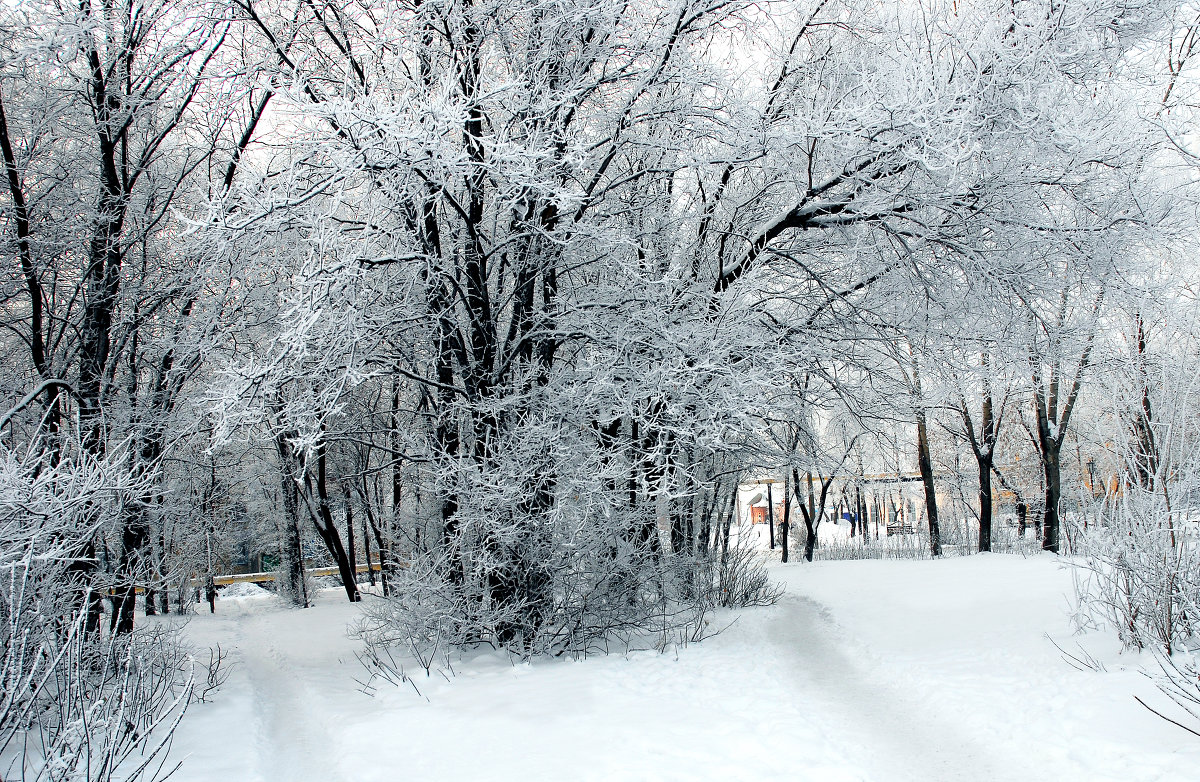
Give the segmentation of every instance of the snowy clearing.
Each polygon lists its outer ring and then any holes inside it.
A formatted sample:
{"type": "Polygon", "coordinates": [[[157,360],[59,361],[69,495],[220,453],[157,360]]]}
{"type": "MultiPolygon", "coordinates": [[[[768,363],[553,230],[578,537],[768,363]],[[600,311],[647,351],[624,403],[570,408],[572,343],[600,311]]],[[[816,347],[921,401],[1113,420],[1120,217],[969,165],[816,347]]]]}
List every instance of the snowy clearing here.
{"type": "Polygon", "coordinates": [[[664,654],[646,650],[622,656],[515,663],[496,653],[474,653],[455,663],[456,677],[418,679],[421,692],[385,687],[371,698],[358,689],[364,673],[342,628],[357,612],[338,591],[326,590],[312,610],[290,612],[271,596],[222,600],[215,616],[200,613],[187,628],[194,641],[228,648],[236,665],[229,680],[210,703],[194,705],[177,738],[178,780],[382,780],[395,778],[441,780],[615,779],[962,780],[1190,780],[1200,759],[1200,743],[1139,707],[1132,694],[1170,706],[1107,633],[1073,634],[1068,613],[1070,574],[1055,557],[983,556],[936,561],[859,561],[775,566],[773,574],[788,586],[783,600],[773,608],[741,611],[732,626],[714,638],[664,654]],[[1079,671],[1066,664],[1052,640],[1071,652],[1082,646],[1106,666],[1105,672],[1079,671]]]}

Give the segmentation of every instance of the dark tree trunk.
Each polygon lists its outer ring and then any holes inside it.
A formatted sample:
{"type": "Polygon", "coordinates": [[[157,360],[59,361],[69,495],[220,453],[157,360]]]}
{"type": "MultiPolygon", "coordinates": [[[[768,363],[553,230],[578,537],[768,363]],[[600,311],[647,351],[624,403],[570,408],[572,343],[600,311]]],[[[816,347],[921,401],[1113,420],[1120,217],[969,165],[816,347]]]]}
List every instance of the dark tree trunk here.
{"type": "MultiPolygon", "coordinates": [[[[645,455],[652,453],[656,447],[657,442],[652,430],[648,431],[638,442],[635,458],[640,466],[638,471],[644,476],[648,492],[653,490],[653,497],[657,497],[665,479],[665,466],[659,465],[649,460],[645,455]]],[[[662,552],[662,547],[655,512],[644,516],[638,538],[640,545],[649,547],[652,557],[657,561],[662,552]]],[[[648,412],[653,416],[658,410],[653,404],[648,412]]],[[[634,432],[638,431],[637,421],[635,421],[634,432]]],[[[655,501],[649,504],[654,507],[655,501]]]]}
{"type": "MultiPolygon", "coordinates": [[[[459,424],[457,418],[448,413],[454,402],[449,391],[444,390],[453,386],[455,382],[450,344],[452,325],[444,322],[448,316],[444,314],[439,320],[437,379],[443,389],[439,393],[439,407],[447,413],[437,416],[434,441],[444,469],[451,470],[459,455],[460,443],[459,424]]],[[[441,533],[441,546],[448,578],[452,584],[461,585],[465,579],[461,552],[458,543],[458,514],[459,506],[457,490],[453,486],[440,497],[441,533]]],[[[399,505],[394,505],[394,512],[398,510],[399,505]]]]}
{"type": "Polygon", "coordinates": [[[88,635],[96,635],[100,633],[103,608],[101,592],[95,588],[94,581],[98,566],[97,553],[94,540],[89,538],[76,546],[66,570],[66,579],[74,593],[76,602],[73,607],[85,613],[84,630],[88,635]]]}
{"type": "MultiPolygon", "coordinates": [[[[113,611],[110,620],[110,631],[120,634],[133,633],[137,575],[141,570],[142,552],[148,540],[149,532],[143,508],[136,508],[131,511],[132,518],[125,520],[122,533],[122,547],[117,569],[117,584],[112,596],[113,611]]],[[[149,603],[151,596],[148,592],[146,598],[149,603]]]]}
{"type": "Polygon", "coordinates": [[[368,580],[371,587],[376,587],[376,579],[372,561],[371,550],[371,543],[369,517],[369,510],[365,510],[363,519],[362,532],[364,550],[364,554],[367,570],[368,580]]]}
{"type": "Polygon", "coordinates": [[[363,485],[359,489],[363,504],[366,521],[375,540],[380,564],[380,583],[382,595],[386,597],[391,595],[391,580],[394,576],[391,546],[389,538],[385,536],[380,522],[375,513],[368,494],[365,473],[363,477],[363,485]]]}
{"type": "Polygon", "coordinates": [[[1060,553],[1060,523],[1059,506],[1061,498],[1061,480],[1060,449],[1055,445],[1046,449],[1042,455],[1045,484],[1045,504],[1043,522],[1043,532],[1042,549],[1054,553],[1060,553]]]}
{"type": "MultiPolygon", "coordinates": [[[[813,476],[811,472],[807,472],[805,477],[807,493],[807,506],[809,515],[815,519],[817,515],[816,502],[816,497],[814,491],[813,480],[813,476]]],[[[792,470],[793,480],[798,482],[798,471],[792,470]]]]}
{"type": "MultiPolygon", "coordinates": [[[[996,443],[998,442],[1000,421],[1003,416],[1003,403],[1000,415],[995,414],[990,378],[985,376],[978,435],[965,398],[960,399],[960,412],[969,444],[976,459],[979,472],[979,533],[978,548],[979,552],[992,551],[992,526],[993,510],[991,480],[996,443]]],[[[990,355],[985,351],[981,356],[981,365],[986,371],[991,367],[990,355]]]]}
{"type": "Polygon", "coordinates": [[[291,447],[287,442],[285,433],[276,436],[277,450],[280,460],[281,495],[284,508],[284,517],[280,543],[280,566],[285,589],[301,607],[307,608],[309,604],[305,579],[303,555],[300,532],[299,488],[291,474],[291,447]]]}
{"type": "Polygon", "coordinates": [[[862,490],[861,485],[855,485],[855,502],[854,506],[853,517],[858,519],[865,518],[867,511],[867,504],[862,494],[862,490]]]}
{"type": "Polygon", "coordinates": [[[769,525],[769,541],[770,549],[774,550],[776,546],[775,539],[775,509],[773,501],[773,494],[772,489],[773,483],[767,482],[767,514],[769,525]]]}
{"type": "Polygon", "coordinates": [[[732,494],[727,513],[721,525],[720,538],[720,546],[721,552],[720,565],[723,572],[728,562],[728,555],[731,527],[738,512],[739,477],[734,476],[732,494]]]}
{"type": "MultiPolygon", "coordinates": [[[[108,75],[97,71],[90,84],[95,113],[100,170],[99,192],[82,281],[84,296],[79,348],[79,374],[77,402],[82,447],[91,455],[100,459],[106,451],[106,422],[102,412],[105,379],[111,350],[112,322],[120,288],[123,253],[122,239],[127,203],[125,185],[129,180],[120,151],[125,123],[114,120],[124,108],[120,88],[107,82],[108,75]]],[[[97,572],[95,556],[88,556],[89,543],[70,568],[83,590],[79,597],[87,606],[86,631],[99,631],[99,598],[93,583],[97,572]]]]}
{"type": "MultiPolygon", "coordinates": [[[[326,463],[326,447],[323,438],[317,449],[317,470],[316,485],[317,513],[314,519],[319,534],[335,561],[349,601],[356,602],[361,600],[352,563],[343,543],[334,521],[328,490],[326,463]]],[[[308,489],[309,479],[305,471],[305,484],[308,489]]]]}
{"type": "MultiPolygon", "coordinates": [[[[1044,382],[1040,364],[1035,363],[1033,377],[1033,400],[1036,418],[1036,441],[1042,461],[1045,495],[1042,548],[1059,554],[1060,545],[1061,452],[1081,386],[1083,374],[1090,364],[1093,339],[1089,336],[1064,399],[1060,399],[1062,378],[1058,363],[1052,364],[1048,380],[1044,382]]],[[[1095,307],[1098,313],[1101,301],[1098,297],[1095,307]]]]}
{"type": "Polygon", "coordinates": [[[639,422],[636,417],[631,416],[630,427],[629,472],[627,486],[627,506],[630,511],[634,510],[638,504],[638,496],[641,462],[639,422]]]}
{"type": "Polygon", "coordinates": [[[716,520],[722,516],[724,508],[721,499],[721,482],[717,480],[710,491],[710,501],[702,508],[696,540],[696,553],[698,558],[706,559],[710,553],[712,535],[716,520]]]}
{"type": "Polygon", "coordinates": [[[148,584],[153,580],[153,575],[149,572],[147,580],[148,585],[144,589],[144,612],[147,617],[157,615],[158,612],[156,603],[158,591],[148,584]]]}
{"type": "MultiPolygon", "coordinates": [[[[121,555],[118,563],[111,629],[120,634],[132,633],[134,626],[134,611],[136,588],[139,573],[147,573],[152,569],[148,566],[146,550],[151,541],[150,528],[150,509],[157,498],[148,486],[143,492],[137,504],[128,511],[123,522],[121,555]]],[[[134,469],[145,480],[156,479],[157,466],[163,454],[164,426],[161,421],[174,407],[175,396],[168,381],[174,361],[174,352],[168,351],[162,361],[153,386],[147,413],[151,421],[145,432],[134,469]]],[[[148,590],[145,597],[148,615],[152,613],[153,594],[148,590]]],[[[215,483],[215,472],[211,479],[215,483]]]]}
{"type": "Polygon", "coordinates": [[[1130,460],[1133,464],[1130,472],[1134,475],[1138,486],[1149,492],[1153,492],[1159,470],[1160,457],[1154,430],[1154,418],[1150,392],[1150,383],[1146,364],[1147,340],[1143,318],[1140,313],[1135,313],[1135,368],[1137,372],[1140,394],[1140,404],[1138,409],[1133,412],[1130,424],[1133,446],[1130,460]]]}
{"type": "Polygon", "coordinates": [[[924,490],[929,528],[931,554],[935,557],[942,555],[934,479],[928,437],[925,412],[922,407],[917,413],[917,430],[918,466],[924,490]]]}
{"type": "MultiPolygon", "coordinates": [[[[646,454],[655,443],[648,433],[644,439],[641,433],[641,422],[635,417],[631,418],[629,428],[630,453],[629,458],[629,510],[636,510],[638,505],[638,496],[643,478],[650,482],[650,466],[647,462],[646,454]]],[[[659,531],[652,516],[641,517],[636,531],[637,551],[650,553],[650,557],[656,561],[661,553],[659,542],[659,531]]]]}
{"type": "MultiPolygon", "coordinates": [[[[808,495],[808,503],[799,503],[801,513],[805,526],[804,560],[812,563],[817,542],[817,529],[819,521],[817,517],[811,471],[806,476],[808,495]]],[[[792,480],[796,485],[800,483],[798,470],[792,469],[792,480]]]]}
{"type": "Polygon", "coordinates": [[[991,474],[992,470],[991,459],[977,456],[979,471],[979,498],[980,506],[978,551],[983,552],[990,552],[992,548],[992,495],[991,474]]]}
{"type": "Polygon", "coordinates": [[[677,501],[672,500],[669,505],[668,514],[670,529],[670,541],[672,553],[678,556],[686,555],[686,523],[687,509],[677,501]]]}
{"type": "Polygon", "coordinates": [[[791,509],[791,486],[789,478],[785,471],[784,482],[784,502],[783,517],[780,524],[781,546],[781,563],[787,563],[789,558],[788,538],[789,526],[789,521],[791,509]]]}
{"type": "Polygon", "coordinates": [[[167,579],[168,575],[167,554],[165,531],[160,523],[159,530],[157,555],[158,559],[157,565],[158,579],[161,586],[160,596],[161,600],[160,608],[163,615],[168,615],[170,611],[170,591],[167,579]]]}
{"type": "MultiPolygon", "coordinates": [[[[12,206],[12,218],[16,236],[17,252],[26,293],[29,316],[29,329],[25,340],[29,347],[34,368],[42,381],[55,379],[47,346],[49,329],[44,318],[45,296],[41,281],[42,277],[34,258],[32,240],[32,225],[24,185],[13,147],[2,98],[0,94],[0,156],[3,160],[12,206]]],[[[61,420],[60,385],[54,384],[46,388],[44,399],[44,425],[51,454],[51,463],[58,464],[58,434],[61,420]]]]}
{"type": "MultiPolygon", "coordinates": [[[[357,571],[355,537],[352,513],[351,498],[351,493],[349,483],[343,483],[343,496],[345,520],[347,532],[347,539],[346,544],[350,570],[354,575],[355,581],[357,585],[357,571]]],[[[369,556],[368,558],[368,571],[369,569],[369,556]]]]}

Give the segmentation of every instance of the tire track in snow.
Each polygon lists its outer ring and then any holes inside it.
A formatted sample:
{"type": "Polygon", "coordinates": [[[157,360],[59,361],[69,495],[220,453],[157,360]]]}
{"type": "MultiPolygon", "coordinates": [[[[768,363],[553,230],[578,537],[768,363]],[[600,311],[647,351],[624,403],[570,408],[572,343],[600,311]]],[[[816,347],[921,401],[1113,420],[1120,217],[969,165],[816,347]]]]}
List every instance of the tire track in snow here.
{"type": "Polygon", "coordinates": [[[771,642],[784,650],[799,690],[820,703],[817,707],[838,728],[837,735],[860,748],[855,759],[870,773],[871,782],[1024,782],[1041,777],[1024,768],[1020,760],[1001,756],[999,748],[974,735],[970,735],[923,704],[918,703],[852,657],[836,637],[838,630],[824,607],[810,599],[786,594],[780,602],[780,615],[771,622],[768,633],[771,642]]]}

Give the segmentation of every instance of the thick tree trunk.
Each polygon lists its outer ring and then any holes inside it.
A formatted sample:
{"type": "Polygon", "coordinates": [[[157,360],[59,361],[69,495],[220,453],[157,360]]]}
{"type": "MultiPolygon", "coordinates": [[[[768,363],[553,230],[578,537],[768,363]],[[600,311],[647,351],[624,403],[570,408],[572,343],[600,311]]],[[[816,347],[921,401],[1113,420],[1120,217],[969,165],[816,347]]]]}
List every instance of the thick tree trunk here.
{"type": "Polygon", "coordinates": [[[85,612],[84,631],[90,635],[97,635],[101,632],[102,604],[102,596],[94,583],[98,565],[96,546],[91,537],[77,545],[72,553],[71,560],[66,569],[66,579],[74,594],[73,610],[85,612]]]}
{"type": "MultiPolygon", "coordinates": [[[[112,322],[120,288],[123,255],[122,238],[127,200],[124,189],[128,177],[120,151],[125,126],[114,119],[123,109],[120,90],[107,82],[108,74],[96,73],[90,85],[95,109],[100,169],[99,191],[82,282],[84,297],[79,349],[78,412],[83,449],[96,458],[104,457],[107,444],[106,420],[102,413],[105,380],[111,349],[112,322]]],[[[84,591],[79,597],[87,606],[88,617],[85,627],[90,633],[99,629],[99,600],[94,584],[98,566],[90,541],[70,568],[84,591]]]]}
{"type": "Polygon", "coordinates": [[[724,512],[724,503],[721,499],[723,494],[721,481],[716,480],[709,494],[711,499],[701,510],[696,541],[696,556],[701,559],[707,559],[711,549],[711,543],[714,527],[724,512]]]}
{"type": "Polygon", "coordinates": [[[668,500],[668,516],[670,531],[670,541],[672,553],[678,556],[683,556],[687,553],[686,548],[686,524],[687,510],[679,501],[668,500]]]}
{"type": "Polygon", "coordinates": [[[305,580],[303,556],[300,531],[299,489],[289,471],[290,447],[286,442],[285,435],[281,434],[275,439],[280,459],[281,495],[284,508],[284,517],[280,532],[280,561],[282,585],[292,601],[301,607],[307,608],[309,604],[305,580]]]}
{"type": "MultiPolygon", "coordinates": [[[[440,496],[441,544],[447,576],[451,583],[461,585],[465,580],[462,558],[463,554],[459,549],[458,538],[459,521],[458,517],[459,505],[457,490],[453,486],[440,496]]],[[[447,413],[438,416],[435,431],[435,441],[441,465],[451,471],[459,455],[460,441],[457,418],[447,413]]],[[[448,345],[443,344],[439,351],[438,368],[438,382],[445,388],[451,387],[454,382],[453,367],[448,345]]],[[[453,403],[448,391],[439,391],[441,398],[440,407],[447,412],[453,403]]],[[[439,336],[439,342],[448,343],[449,336],[439,336]]]]}
{"type": "MultiPolygon", "coordinates": [[[[1048,380],[1044,383],[1040,365],[1035,363],[1033,399],[1037,426],[1036,438],[1042,462],[1045,494],[1045,504],[1043,522],[1043,550],[1060,553],[1061,451],[1079,394],[1084,371],[1089,367],[1093,341],[1091,335],[1075,368],[1065,400],[1060,400],[1062,377],[1058,364],[1052,365],[1048,380]]],[[[1097,299],[1095,307],[1099,310],[1101,299],[1097,299]]]]}
{"type": "Polygon", "coordinates": [[[1042,456],[1045,485],[1045,504],[1043,520],[1043,535],[1042,546],[1043,550],[1059,554],[1060,548],[1060,519],[1059,508],[1061,497],[1061,480],[1060,449],[1055,444],[1045,450],[1042,456]]]}
{"type": "MultiPolygon", "coordinates": [[[[960,399],[960,412],[968,440],[976,459],[979,472],[979,533],[978,548],[980,552],[991,551],[993,506],[992,501],[991,479],[995,449],[998,438],[1000,422],[995,413],[990,377],[985,376],[978,436],[965,398],[960,399]]],[[[991,365],[990,355],[986,351],[981,354],[981,365],[986,371],[991,365]]]]}
{"type": "MultiPolygon", "coordinates": [[[[148,572],[146,550],[151,542],[150,527],[150,509],[157,499],[151,486],[145,486],[137,504],[125,515],[122,533],[122,548],[116,575],[116,589],[113,599],[113,614],[110,625],[113,631],[123,634],[131,633],[134,628],[134,611],[136,588],[139,574],[148,572]]],[[[173,364],[173,353],[169,351],[163,359],[158,376],[154,383],[147,415],[153,420],[144,435],[133,470],[145,481],[157,483],[157,467],[163,454],[164,426],[157,416],[164,416],[174,408],[174,400],[167,385],[167,379],[173,364]]],[[[152,613],[153,594],[148,590],[145,597],[148,615],[152,613]]]]}
{"type": "MultiPolygon", "coordinates": [[[[807,502],[808,514],[816,520],[816,498],[813,483],[813,476],[811,471],[808,471],[805,478],[807,491],[807,502]]],[[[793,480],[798,482],[798,473],[793,469],[793,480]]]]}
{"type": "Polygon", "coordinates": [[[978,552],[990,552],[992,548],[992,517],[993,513],[991,476],[992,468],[991,459],[983,457],[977,454],[977,459],[979,471],[979,499],[980,507],[978,552]]]}
{"type": "MultiPolygon", "coordinates": [[[[804,560],[812,563],[817,542],[817,524],[816,511],[811,471],[806,476],[808,493],[807,504],[800,503],[801,514],[805,525],[805,531],[804,560]]],[[[792,473],[793,483],[800,484],[798,470],[793,469],[792,473]]]]}
{"type": "MultiPolygon", "coordinates": [[[[111,598],[113,609],[110,619],[110,631],[120,634],[131,634],[134,629],[134,611],[135,607],[137,575],[142,569],[142,553],[149,538],[149,531],[143,508],[135,508],[123,525],[121,554],[118,562],[116,586],[111,598]]],[[[146,598],[149,603],[151,596],[148,592],[146,598]]]]}
{"type": "Polygon", "coordinates": [[[144,589],[144,612],[147,617],[157,615],[158,612],[156,603],[159,592],[149,584],[153,583],[153,576],[148,567],[147,578],[147,585],[144,589]]]}
{"type": "Polygon", "coordinates": [[[862,494],[862,489],[860,485],[856,485],[855,490],[855,505],[854,516],[860,519],[865,518],[867,514],[867,504],[862,494]]]}

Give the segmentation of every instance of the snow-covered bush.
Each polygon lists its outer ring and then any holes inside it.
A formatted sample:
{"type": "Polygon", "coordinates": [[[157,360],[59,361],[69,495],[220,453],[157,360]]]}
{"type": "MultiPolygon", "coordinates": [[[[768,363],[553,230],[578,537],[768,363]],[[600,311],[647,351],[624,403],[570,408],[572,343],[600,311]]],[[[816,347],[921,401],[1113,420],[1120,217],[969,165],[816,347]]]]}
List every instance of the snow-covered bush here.
{"type": "Polygon", "coordinates": [[[1195,649],[1200,623],[1200,511],[1200,419],[1197,415],[1196,341],[1192,335],[1169,331],[1173,338],[1160,344],[1151,339],[1142,315],[1135,315],[1128,355],[1117,365],[1111,383],[1113,402],[1108,412],[1120,426],[1114,438],[1116,480],[1080,504],[1088,523],[1074,534],[1081,566],[1077,589],[1082,616],[1112,625],[1126,648],[1154,650],[1169,657],[1181,650],[1195,649]]]}
{"type": "Polygon", "coordinates": [[[464,582],[455,580],[446,559],[434,553],[415,556],[411,564],[394,575],[392,596],[367,602],[354,633],[366,644],[362,660],[372,677],[397,683],[409,679],[400,660],[408,658],[426,672],[450,669],[449,658],[456,649],[480,643],[503,647],[520,655],[553,654],[583,655],[640,645],[657,646],[697,639],[706,632],[708,615],[713,609],[771,605],[779,599],[783,588],[769,579],[765,560],[747,530],[737,530],[703,557],[664,556],[655,540],[637,540],[634,536],[617,534],[614,529],[637,527],[627,519],[623,526],[581,522],[558,531],[570,540],[545,544],[537,573],[545,580],[518,602],[491,603],[479,594],[496,563],[479,562],[464,582]],[[520,637],[505,642],[504,633],[518,626],[520,637]]]}
{"type": "MultiPolygon", "coordinates": [[[[3,729],[5,773],[12,773],[19,769],[23,779],[88,782],[165,779],[173,769],[168,757],[170,738],[188,706],[192,690],[192,662],[175,633],[138,630],[128,636],[114,635],[103,642],[87,637],[82,615],[54,641],[44,641],[36,651],[17,644],[17,654],[33,655],[33,664],[12,683],[16,685],[5,700],[7,724],[3,729]]],[[[5,659],[5,676],[20,669],[22,659],[5,659]]]]}
{"type": "Polygon", "coordinates": [[[554,530],[486,529],[465,533],[471,538],[491,537],[486,544],[474,545],[463,569],[441,551],[419,552],[392,577],[390,597],[368,602],[357,632],[369,649],[397,648],[427,670],[452,649],[484,642],[522,654],[586,654],[651,633],[671,632],[688,623],[691,613],[670,595],[679,592],[678,575],[669,571],[648,541],[639,541],[600,524],[575,523],[554,513],[554,530]],[[492,596],[503,592],[504,600],[492,596]]]}
{"type": "Polygon", "coordinates": [[[364,641],[366,652],[362,659],[371,675],[389,678],[403,673],[394,661],[393,649],[413,659],[428,675],[433,667],[453,647],[467,640],[463,619],[465,606],[461,605],[460,592],[446,576],[447,569],[444,564],[431,557],[418,557],[406,567],[393,574],[389,594],[382,599],[369,601],[364,604],[362,616],[351,632],[364,641]]]}
{"type": "Polygon", "coordinates": [[[160,627],[103,637],[93,618],[95,583],[72,570],[85,556],[85,544],[115,520],[130,489],[127,471],[119,470],[120,453],[103,463],[74,452],[57,454],[55,459],[0,450],[0,655],[0,778],[81,781],[163,779],[172,769],[165,763],[170,737],[190,699],[192,662],[175,631],[160,627]]]}
{"type": "MultiPolygon", "coordinates": [[[[881,537],[865,540],[861,537],[837,539],[823,544],[814,550],[814,559],[818,560],[903,559],[926,559],[931,557],[928,532],[924,530],[915,533],[881,537]]],[[[956,550],[947,548],[943,553],[951,553],[956,550]]]]}
{"type": "Polygon", "coordinates": [[[1086,529],[1075,530],[1076,588],[1081,620],[1105,624],[1114,629],[1125,648],[1153,650],[1169,656],[1186,647],[1200,629],[1200,543],[1194,521],[1180,508],[1172,506],[1172,492],[1180,487],[1178,472],[1169,483],[1156,482],[1150,489],[1127,477],[1119,493],[1093,505],[1086,529]]]}
{"type": "Polygon", "coordinates": [[[750,525],[742,523],[734,534],[723,540],[721,549],[705,562],[712,571],[711,584],[711,598],[715,607],[734,608],[773,605],[783,593],[783,586],[771,581],[762,555],[755,543],[750,525]]]}
{"type": "Polygon", "coordinates": [[[1158,650],[1170,655],[1195,635],[1200,626],[1200,542],[1191,522],[1184,521],[1170,508],[1162,493],[1153,493],[1128,485],[1121,494],[1105,503],[1097,519],[1079,539],[1080,573],[1076,580],[1082,612],[1113,627],[1126,648],[1158,650]]]}

